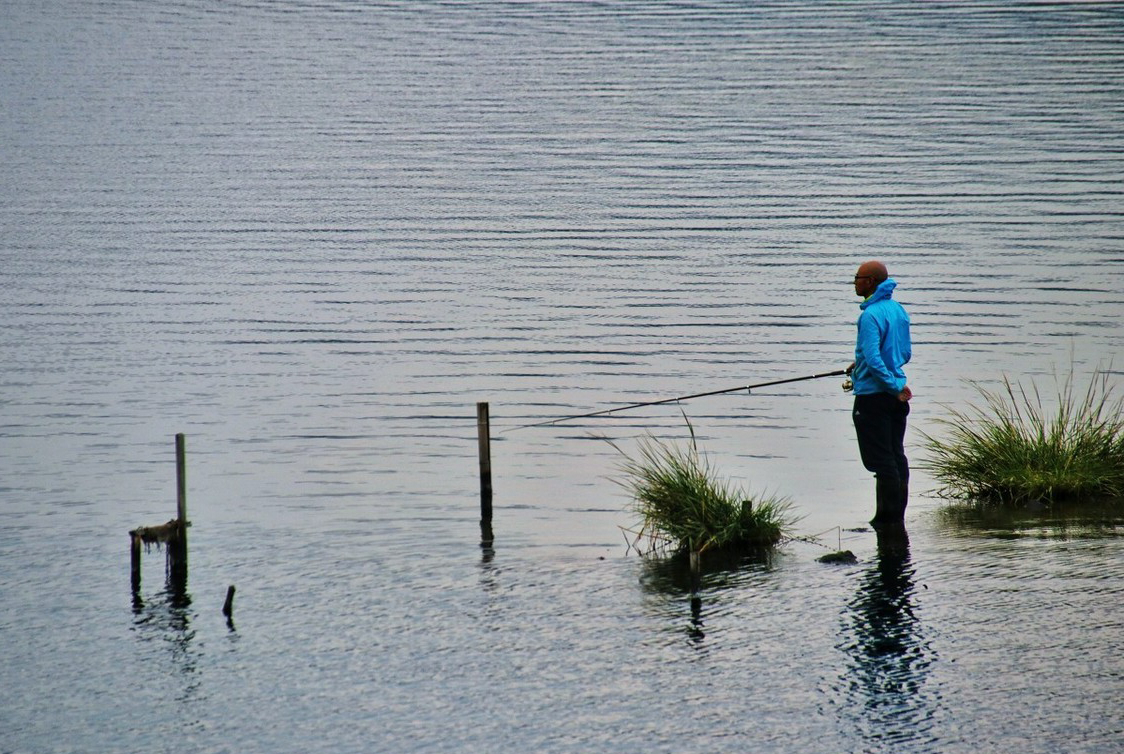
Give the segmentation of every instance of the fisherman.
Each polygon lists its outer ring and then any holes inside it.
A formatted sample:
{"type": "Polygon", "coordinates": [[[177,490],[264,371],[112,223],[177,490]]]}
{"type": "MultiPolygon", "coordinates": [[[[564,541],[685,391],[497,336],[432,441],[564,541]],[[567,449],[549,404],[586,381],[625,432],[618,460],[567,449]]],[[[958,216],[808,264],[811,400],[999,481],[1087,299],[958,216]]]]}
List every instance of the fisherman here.
{"type": "Polygon", "coordinates": [[[896,285],[883,262],[871,260],[860,265],[854,279],[855,294],[861,297],[855,360],[846,372],[852,376],[854,396],[853,417],[862,463],[876,477],[876,513],[870,523],[876,527],[903,523],[908,494],[909,466],[904,450],[904,438],[912,394],[902,368],[911,358],[911,348],[908,315],[902,306],[891,298],[896,285]]]}

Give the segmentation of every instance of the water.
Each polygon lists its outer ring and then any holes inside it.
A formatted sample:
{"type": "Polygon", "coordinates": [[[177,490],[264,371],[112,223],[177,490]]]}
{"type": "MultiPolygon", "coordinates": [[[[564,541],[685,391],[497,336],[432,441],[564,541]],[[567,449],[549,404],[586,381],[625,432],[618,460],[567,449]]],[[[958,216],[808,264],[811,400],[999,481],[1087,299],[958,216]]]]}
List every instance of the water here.
{"type": "Polygon", "coordinates": [[[921,458],[920,432],[1004,373],[1052,389],[1052,375],[1120,367],[1123,335],[1124,7],[1120,3],[620,3],[43,2],[0,10],[0,283],[0,499],[0,752],[264,751],[1117,751],[1124,730],[1119,521],[982,521],[945,514],[925,473],[915,470],[907,543],[849,531],[871,515],[873,486],[857,460],[846,397],[834,378],[535,429],[511,428],[558,416],[839,368],[849,363],[856,309],[849,280],[861,260],[884,258],[915,321],[910,455],[921,458]],[[796,541],[769,558],[708,570],[698,613],[692,613],[681,568],[629,555],[621,528],[633,525],[606,437],[629,449],[643,433],[683,441],[684,411],[723,476],[792,497],[804,532],[857,553],[856,566],[817,564],[824,547],[796,541]],[[147,554],[140,595],[129,593],[127,530],[175,515],[174,433],[187,433],[191,569],[186,595],[167,591],[159,553],[147,554]],[[495,551],[479,548],[475,402],[491,402],[496,498],[495,551]],[[219,613],[229,583],[238,586],[232,626],[219,613]]]}

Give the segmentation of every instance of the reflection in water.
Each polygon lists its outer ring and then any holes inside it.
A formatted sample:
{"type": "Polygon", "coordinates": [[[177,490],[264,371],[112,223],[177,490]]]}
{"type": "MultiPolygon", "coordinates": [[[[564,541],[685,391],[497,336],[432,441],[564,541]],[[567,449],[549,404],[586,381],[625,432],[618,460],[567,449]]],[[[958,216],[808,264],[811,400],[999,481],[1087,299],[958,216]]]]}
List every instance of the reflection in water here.
{"type": "Polygon", "coordinates": [[[683,552],[667,557],[645,557],[641,585],[647,593],[674,600],[664,607],[673,611],[676,621],[681,619],[681,606],[683,599],[689,603],[689,617],[685,631],[690,644],[701,648],[705,637],[704,607],[708,596],[718,590],[732,586],[740,573],[768,567],[775,552],[770,549],[740,552],[709,552],[700,558],[698,575],[692,572],[689,556],[683,552]]]}
{"type": "Polygon", "coordinates": [[[1016,508],[992,505],[955,504],[946,506],[939,510],[937,520],[944,529],[954,533],[1000,538],[1017,538],[1027,536],[1046,538],[1114,537],[1124,534],[1124,498],[1115,500],[1099,500],[1055,506],[1029,505],[1016,508]]]}
{"type": "Polygon", "coordinates": [[[698,573],[692,573],[691,563],[687,554],[677,554],[667,558],[649,556],[644,558],[644,567],[641,583],[645,591],[661,598],[661,612],[671,612],[677,627],[682,619],[681,607],[685,599],[689,605],[689,618],[684,629],[689,644],[702,649],[705,636],[703,614],[703,584],[708,581],[707,574],[715,571],[712,563],[708,569],[702,560],[698,573]]]}
{"type": "Polygon", "coordinates": [[[855,708],[856,723],[872,750],[887,749],[906,741],[914,744],[935,742],[931,732],[936,703],[936,696],[925,688],[928,670],[934,659],[917,616],[913,598],[915,590],[908,535],[904,527],[891,527],[878,532],[876,563],[864,573],[856,595],[848,607],[842,632],[845,639],[839,646],[850,655],[846,674],[841,684],[845,708],[855,708]]]}
{"type": "Polygon", "coordinates": [[[157,597],[146,602],[138,590],[133,590],[133,631],[142,642],[161,642],[160,646],[168,647],[170,664],[175,676],[184,680],[182,690],[176,701],[185,702],[196,697],[200,682],[198,674],[198,654],[193,647],[195,631],[192,627],[192,598],[187,589],[187,575],[181,572],[173,574],[169,571],[164,590],[157,597]]]}
{"type": "Polygon", "coordinates": [[[688,636],[693,643],[701,643],[705,637],[704,622],[702,619],[702,602],[700,594],[693,594],[691,600],[691,617],[687,631],[688,636]]]}
{"type": "MultiPolygon", "coordinates": [[[[748,564],[728,576],[705,573],[699,617],[706,635],[693,651],[688,586],[637,593],[629,564],[593,569],[584,555],[618,539],[613,451],[588,433],[680,435],[683,420],[671,407],[506,435],[492,446],[501,529],[494,553],[474,549],[478,431],[471,404],[491,400],[495,429],[628,402],[810,373],[846,355],[857,308],[845,277],[875,248],[887,251],[920,331],[918,424],[976,393],[961,381],[1092,365],[1124,350],[1122,4],[1102,2],[434,2],[57,2],[4,3],[0,190],[3,413],[0,546],[0,751],[111,751],[174,712],[133,693],[141,670],[166,698],[209,673],[193,704],[205,730],[191,740],[142,742],[158,749],[307,751],[437,751],[571,751],[660,746],[668,730],[689,748],[850,752],[866,745],[859,733],[825,741],[799,735],[812,690],[778,683],[788,667],[846,690],[862,720],[878,674],[895,679],[893,656],[872,656],[873,606],[858,601],[824,619],[823,606],[850,603],[871,563],[831,570],[789,559],[772,575],[748,564]],[[154,581],[134,615],[124,608],[123,550],[101,536],[167,491],[166,432],[198,432],[201,465],[192,477],[219,571],[248,572],[276,609],[230,655],[205,642],[215,608],[185,607],[154,581]],[[667,705],[653,693],[678,681],[692,652],[708,672],[700,704],[667,705]],[[253,710],[247,747],[227,743],[235,712],[253,710]],[[220,546],[260,527],[252,552],[220,546]]],[[[911,608],[895,615],[905,656],[940,637],[942,673],[906,663],[897,672],[942,695],[937,727],[952,754],[980,749],[965,737],[1007,724],[1003,749],[1062,750],[1075,729],[1096,742],[1121,734],[1124,538],[1090,549],[1025,548],[1036,578],[998,578],[1008,553],[956,546],[919,528],[911,544],[945,583],[939,594],[902,590],[911,608]],[[1083,675],[1081,694],[1054,680],[1059,666],[1083,675]],[[1027,640],[1008,647],[994,637],[1015,627],[1027,640]],[[983,662],[981,674],[950,671],[983,662]]],[[[733,478],[808,501],[809,532],[856,520],[867,511],[836,383],[698,401],[700,440],[733,478]]]]}

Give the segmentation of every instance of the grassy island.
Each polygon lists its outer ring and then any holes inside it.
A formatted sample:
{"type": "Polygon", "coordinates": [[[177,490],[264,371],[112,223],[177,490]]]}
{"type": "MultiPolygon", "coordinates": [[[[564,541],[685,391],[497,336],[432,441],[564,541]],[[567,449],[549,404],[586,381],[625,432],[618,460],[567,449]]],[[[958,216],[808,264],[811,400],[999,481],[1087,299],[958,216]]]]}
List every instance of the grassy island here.
{"type": "Polygon", "coordinates": [[[1052,504],[1124,498],[1124,401],[1115,398],[1106,372],[1097,369],[1084,393],[1074,392],[1072,376],[1059,383],[1056,407],[1047,409],[1036,386],[1027,388],[1004,377],[1001,389],[992,391],[976,385],[983,402],[952,410],[949,418],[938,420],[946,431],[941,439],[925,434],[927,457],[924,465],[941,485],[939,492],[945,498],[968,502],[1018,507],[1030,504],[1052,504]]]}
{"type": "Polygon", "coordinates": [[[650,436],[639,441],[639,454],[634,458],[621,451],[625,459],[620,466],[625,478],[617,482],[630,491],[634,501],[634,510],[642,520],[636,541],[647,541],[650,550],[668,549],[674,552],[745,549],[774,546],[787,536],[794,521],[788,514],[790,503],[787,499],[774,497],[753,498],[741,488],[715,478],[708,461],[700,454],[693,429],[688,421],[691,437],[690,444],[685,448],[662,442],[650,436]]]}

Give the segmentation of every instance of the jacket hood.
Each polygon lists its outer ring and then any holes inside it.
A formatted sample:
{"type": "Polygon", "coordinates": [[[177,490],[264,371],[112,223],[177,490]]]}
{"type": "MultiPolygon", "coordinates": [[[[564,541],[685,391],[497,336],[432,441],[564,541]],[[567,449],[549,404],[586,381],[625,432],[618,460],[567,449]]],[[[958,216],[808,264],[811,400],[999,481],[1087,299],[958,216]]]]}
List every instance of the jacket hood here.
{"type": "Polygon", "coordinates": [[[865,309],[874,303],[891,298],[893,290],[896,288],[896,281],[892,278],[888,278],[881,283],[871,295],[859,304],[861,309],[865,309]]]}

